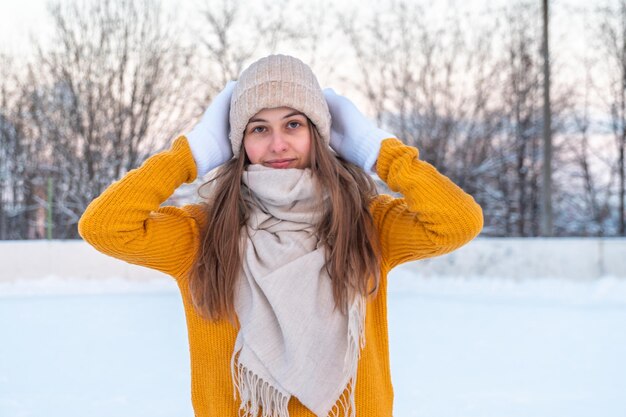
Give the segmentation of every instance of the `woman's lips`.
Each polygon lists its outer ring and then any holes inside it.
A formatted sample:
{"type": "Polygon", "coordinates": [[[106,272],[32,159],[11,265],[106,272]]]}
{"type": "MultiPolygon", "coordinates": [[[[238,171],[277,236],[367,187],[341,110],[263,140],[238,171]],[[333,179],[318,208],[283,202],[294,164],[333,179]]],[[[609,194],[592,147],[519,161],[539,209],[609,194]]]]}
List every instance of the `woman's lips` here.
{"type": "Polygon", "coordinates": [[[287,168],[296,160],[294,159],[278,159],[276,160],[267,161],[266,160],[265,165],[269,167],[278,169],[283,168],[287,168]]]}

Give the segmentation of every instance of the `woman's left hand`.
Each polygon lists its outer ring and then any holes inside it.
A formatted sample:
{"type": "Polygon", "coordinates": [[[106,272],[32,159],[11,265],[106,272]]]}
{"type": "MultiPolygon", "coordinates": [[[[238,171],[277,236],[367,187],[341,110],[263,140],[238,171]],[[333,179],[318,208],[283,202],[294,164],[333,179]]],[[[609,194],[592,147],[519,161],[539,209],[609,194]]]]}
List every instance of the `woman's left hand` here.
{"type": "Polygon", "coordinates": [[[395,136],[379,128],[361,113],[351,101],[345,97],[337,94],[332,89],[328,88],[323,91],[331,116],[331,130],[330,145],[340,156],[370,173],[374,171],[382,141],[388,138],[395,138],[395,136]]]}

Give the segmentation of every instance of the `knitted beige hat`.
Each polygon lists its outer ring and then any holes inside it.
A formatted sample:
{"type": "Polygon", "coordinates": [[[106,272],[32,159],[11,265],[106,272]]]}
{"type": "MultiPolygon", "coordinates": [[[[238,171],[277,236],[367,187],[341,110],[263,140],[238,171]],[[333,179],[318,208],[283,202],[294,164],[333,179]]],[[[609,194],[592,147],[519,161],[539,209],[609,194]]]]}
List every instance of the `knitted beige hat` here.
{"type": "Polygon", "coordinates": [[[251,117],[263,109],[281,107],[290,107],[303,113],[310,119],[317,129],[327,146],[330,140],[331,118],[326,100],[319,84],[311,69],[299,59],[290,56],[280,55],[270,55],[255,62],[242,72],[233,92],[231,100],[230,113],[230,139],[233,153],[236,158],[239,154],[245,129],[251,117]]]}

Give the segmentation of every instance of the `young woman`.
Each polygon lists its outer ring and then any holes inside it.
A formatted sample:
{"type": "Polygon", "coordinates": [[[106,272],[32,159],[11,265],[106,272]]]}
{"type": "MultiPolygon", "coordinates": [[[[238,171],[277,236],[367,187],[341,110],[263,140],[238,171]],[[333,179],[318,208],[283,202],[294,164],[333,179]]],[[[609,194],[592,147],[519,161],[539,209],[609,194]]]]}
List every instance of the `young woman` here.
{"type": "Polygon", "coordinates": [[[349,100],[330,90],[322,91],[311,69],[296,58],[273,54],[254,63],[216,97],[192,132],[175,140],[170,150],[152,156],[140,167],[112,185],[87,208],[78,226],[82,237],[100,251],[123,260],[162,271],[174,277],[180,289],[186,313],[191,357],[192,401],[196,417],[253,416],[391,416],[393,396],[389,364],[386,301],[387,273],[400,263],[448,253],[473,239],[482,230],[482,211],[471,197],[419,157],[417,149],[407,146],[366,119],[349,100]],[[181,207],[159,207],[183,182],[190,182],[217,167],[206,203],[181,207]],[[377,194],[370,176],[373,171],[403,198],[377,194]]]}

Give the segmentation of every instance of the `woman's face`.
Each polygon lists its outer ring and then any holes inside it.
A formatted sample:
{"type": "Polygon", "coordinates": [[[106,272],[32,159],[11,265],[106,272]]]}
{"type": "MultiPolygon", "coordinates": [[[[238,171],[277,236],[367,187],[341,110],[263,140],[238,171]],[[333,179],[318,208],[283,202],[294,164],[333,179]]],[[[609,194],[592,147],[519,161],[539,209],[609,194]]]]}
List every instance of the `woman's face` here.
{"type": "Polygon", "coordinates": [[[252,164],[260,164],[274,169],[295,168],[303,169],[310,167],[311,139],[308,120],[304,114],[289,107],[281,107],[269,109],[263,109],[250,119],[244,133],[243,143],[246,154],[252,164]]]}

